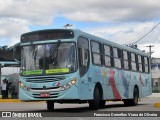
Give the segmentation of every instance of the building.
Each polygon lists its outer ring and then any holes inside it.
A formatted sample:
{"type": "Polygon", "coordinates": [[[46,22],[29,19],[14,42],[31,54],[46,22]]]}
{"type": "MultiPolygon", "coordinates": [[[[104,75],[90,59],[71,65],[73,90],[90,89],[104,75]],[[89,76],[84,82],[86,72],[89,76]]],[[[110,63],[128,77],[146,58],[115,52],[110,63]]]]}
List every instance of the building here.
{"type": "Polygon", "coordinates": [[[153,85],[153,92],[160,92],[160,58],[152,58],[151,63],[151,70],[153,85]]]}
{"type": "MultiPolygon", "coordinates": [[[[1,47],[0,45],[0,87],[2,82],[2,81],[5,77],[8,81],[9,79],[9,82],[12,82],[12,86],[16,87],[15,88],[13,92],[13,90],[9,92],[12,94],[10,95],[14,95],[14,98],[17,98],[18,93],[17,90],[18,86],[17,88],[18,83],[16,83],[18,79],[17,75],[12,75],[6,76],[8,75],[2,75],[1,69],[5,67],[19,67],[19,64],[16,60],[15,62],[15,58],[16,56],[14,55],[19,55],[20,57],[20,53],[19,51],[20,47],[18,46],[16,50],[15,48],[15,52],[13,52],[15,47],[17,46],[10,47],[8,48],[7,46],[3,46],[1,47]],[[14,54],[15,53],[17,54],[14,54]]],[[[0,96],[1,94],[1,89],[0,91],[0,96]]],[[[18,45],[20,44],[16,44],[18,45]]]]}

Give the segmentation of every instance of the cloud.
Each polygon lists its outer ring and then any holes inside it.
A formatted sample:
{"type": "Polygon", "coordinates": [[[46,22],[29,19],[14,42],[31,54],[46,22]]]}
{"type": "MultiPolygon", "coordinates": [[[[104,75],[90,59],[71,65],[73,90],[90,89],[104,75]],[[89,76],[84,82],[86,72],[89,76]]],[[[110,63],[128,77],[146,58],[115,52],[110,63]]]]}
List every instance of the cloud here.
{"type": "Polygon", "coordinates": [[[20,40],[20,35],[25,32],[29,31],[28,24],[28,22],[26,20],[13,18],[0,18],[0,29],[1,27],[0,34],[0,41],[2,46],[2,44],[5,45],[11,46],[19,42],[20,40]]]}
{"type": "MultiPolygon", "coordinates": [[[[31,30],[30,27],[35,26],[52,25],[55,17],[60,16],[69,19],[73,21],[88,22],[110,24],[111,22],[111,26],[105,25],[102,27],[97,27],[89,29],[87,27],[83,29],[88,32],[95,33],[98,35],[115,42],[119,42],[123,44],[126,43],[131,43],[137,40],[152,28],[156,24],[152,21],[160,19],[160,5],[158,0],[142,0],[138,1],[124,0],[119,1],[115,0],[85,0],[87,1],[81,0],[44,0],[46,1],[38,0],[5,0],[5,2],[1,0],[0,3],[0,28],[1,26],[0,33],[0,41],[5,42],[6,40],[10,42],[7,43],[14,42],[10,44],[12,44],[19,41],[20,34],[31,30]]],[[[150,42],[154,37],[154,41],[158,42],[159,34],[155,32],[152,37],[144,40],[146,42],[150,42]]],[[[53,24],[58,24],[57,22],[53,24]]]]}
{"type": "Polygon", "coordinates": [[[52,23],[53,16],[54,14],[54,9],[53,11],[54,6],[54,2],[50,0],[45,0],[45,2],[40,0],[5,0],[5,3],[4,1],[0,1],[0,5],[3,7],[0,7],[0,16],[3,17],[9,17],[23,19],[28,20],[30,24],[41,25],[47,25],[52,23]]]}
{"type": "Polygon", "coordinates": [[[129,21],[149,21],[154,19],[159,18],[160,12],[160,4],[157,3],[160,1],[156,0],[143,0],[139,1],[123,0],[119,1],[115,0],[88,0],[84,2],[77,0],[66,0],[64,1],[56,0],[56,5],[58,10],[61,15],[73,20],[80,21],[86,21],[105,22],[110,22],[129,21]]]}
{"type": "MultiPolygon", "coordinates": [[[[142,23],[140,22],[138,23],[129,23],[117,24],[113,26],[107,26],[92,28],[85,28],[84,31],[100,37],[113,42],[121,44],[121,45],[126,44],[132,44],[134,43],[142,37],[153,28],[156,24],[153,22],[146,22],[142,23]]],[[[160,48],[159,50],[160,42],[160,36],[159,32],[160,30],[160,26],[159,26],[155,29],[149,34],[137,43],[139,49],[144,50],[145,50],[147,53],[149,49],[145,46],[152,45],[154,45],[155,46],[151,49],[155,52],[152,55],[152,57],[160,57],[160,52],[159,54],[160,48]]]]}
{"type": "Polygon", "coordinates": [[[157,0],[143,0],[139,1],[123,0],[119,1],[115,0],[86,0],[88,1],[78,0],[46,0],[44,1],[40,0],[5,0],[5,3],[4,1],[0,1],[0,16],[3,17],[9,17],[23,19],[27,20],[30,24],[41,25],[46,25],[51,24],[54,18],[58,15],[60,15],[69,19],[77,21],[107,22],[131,21],[149,21],[155,19],[159,19],[160,7],[159,1],[157,0]]]}
{"type": "Polygon", "coordinates": [[[148,21],[153,19],[160,18],[159,16],[160,10],[160,5],[158,0],[143,0],[139,1],[123,0],[119,1],[115,0],[89,0],[85,1],[75,0],[47,0],[43,1],[39,0],[5,0],[5,3],[4,1],[0,1],[0,16],[5,17],[11,17],[16,18],[25,19],[29,21],[29,23],[39,25],[46,25],[51,24],[53,19],[58,15],[77,21],[81,21],[108,22],[130,21],[148,21]]]}
{"type": "MultiPolygon", "coordinates": [[[[143,22],[145,23],[138,22],[140,23],[127,23],[117,24],[110,26],[105,26],[93,28],[86,28],[84,29],[85,31],[90,33],[101,37],[112,41],[117,43],[124,44],[129,44],[134,43],[138,40],[148,32],[155,26],[155,23],[153,22],[143,22]]],[[[147,42],[148,43],[156,43],[160,42],[159,38],[160,38],[159,32],[160,30],[160,26],[152,32],[140,41],[139,40],[138,44],[143,44],[147,42]]]]}

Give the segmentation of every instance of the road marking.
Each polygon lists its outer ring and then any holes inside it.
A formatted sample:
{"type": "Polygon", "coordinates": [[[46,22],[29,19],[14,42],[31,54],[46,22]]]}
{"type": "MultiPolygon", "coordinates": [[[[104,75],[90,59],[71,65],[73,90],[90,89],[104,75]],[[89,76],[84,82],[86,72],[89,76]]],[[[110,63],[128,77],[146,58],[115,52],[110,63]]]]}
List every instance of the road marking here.
{"type": "Polygon", "coordinates": [[[39,102],[46,102],[44,101],[22,101],[18,99],[0,99],[0,103],[3,102],[34,102],[32,103],[39,102]]]}
{"type": "Polygon", "coordinates": [[[156,104],[155,102],[154,107],[159,108],[160,108],[160,102],[157,103],[156,104]]]}
{"type": "Polygon", "coordinates": [[[21,102],[21,100],[17,99],[0,99],[0,102],[21,102]]]}

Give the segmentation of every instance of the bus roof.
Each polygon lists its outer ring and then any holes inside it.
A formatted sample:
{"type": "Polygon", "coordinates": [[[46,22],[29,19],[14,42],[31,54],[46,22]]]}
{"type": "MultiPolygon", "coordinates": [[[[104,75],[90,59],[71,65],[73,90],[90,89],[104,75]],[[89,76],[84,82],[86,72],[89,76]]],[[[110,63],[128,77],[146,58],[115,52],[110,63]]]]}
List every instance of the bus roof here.
{"type": "Polygon", "coordinates": [[[79,29],[45,29],[43,30],[39,30],[26,33],[22,34],[21,37],[25,35],[33,34],[36,33],[40,33],[50,31],[50,32],[53,31],[73,31],[75,35],[75,36],[79,36],[80,35],[86,37],[91,39],[89,40],[93,40],[98,41],[111,46],[116,47],[120,49],[121,49],[131,52],[145,56],[149,57],[149,54],[146,53],[141,51],[142,50],[136,49],[134,49],[128,46],[123,45],[113,42],[109,40],[107,40],[103,38],[101,38],[97,36],[84,32],[79,29]]]}
{"type": "Polygon", "coordinates": [[[131,52],[145,56],[149,57],[149,54],[141,51],[142,50],[132,48],[128,46],[123,45],[113,42],[109,40],[104,39],[94,35],[84,32],[78,29],[76,29],[72,30],[80,35],[88,37],[92,40],[101,42],[107,45],[111,45],[110,46],[125,50],[131,52]]]}

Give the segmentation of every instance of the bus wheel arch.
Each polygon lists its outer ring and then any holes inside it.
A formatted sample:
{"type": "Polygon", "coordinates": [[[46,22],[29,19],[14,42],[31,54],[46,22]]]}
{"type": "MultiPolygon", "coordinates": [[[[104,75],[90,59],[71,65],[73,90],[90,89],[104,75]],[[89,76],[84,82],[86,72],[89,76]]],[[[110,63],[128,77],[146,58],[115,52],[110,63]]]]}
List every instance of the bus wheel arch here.
{"type": "Polygon", "coordinates": [[[133,93],[133,98],[131,99],[124,99],[123,101],[126,106],[136,106],[138,104],[139,94],[139,90],[138,85],[135,85],[133,89],[132,95],[133,93]]]}
{"type": "Polygon", "coordinates": [[[103,91],[101,83],[97,82],[99,83],[96,83],[95,88],[96,86],[99,90],[100,95],[100,99],[99,103],[100,101],[99,106],[100,108],[104,108],[105,106],[106,100],[103,100],[104,95],[103,97],[103,91]]]}
{"type": "Polygon", "coordinates": [[[90,109],[95,110],[96,110],[100,107],[104,106],[105,105],[105,101],[101,100],[103,99],[103,90],[101,85],[98,81],[98,84],[97,82],[94,88],[93,96],[93,100],[88,101],[89,103],[89,105],[90,109]]]}
{"type": "Polygon", "coordinates": [[[102,86],[100,82],[97,82],[94,89],[97,87],[99,89],[100,99],[103,99],[103,91],[102,86]]]}
{"type": "Polygon", "coordinates": [[[133,90],[133,94],[132,105],[135,106],[138,104],[139,96],[139,90],[138,85],[135,85],[133,90]]]}

